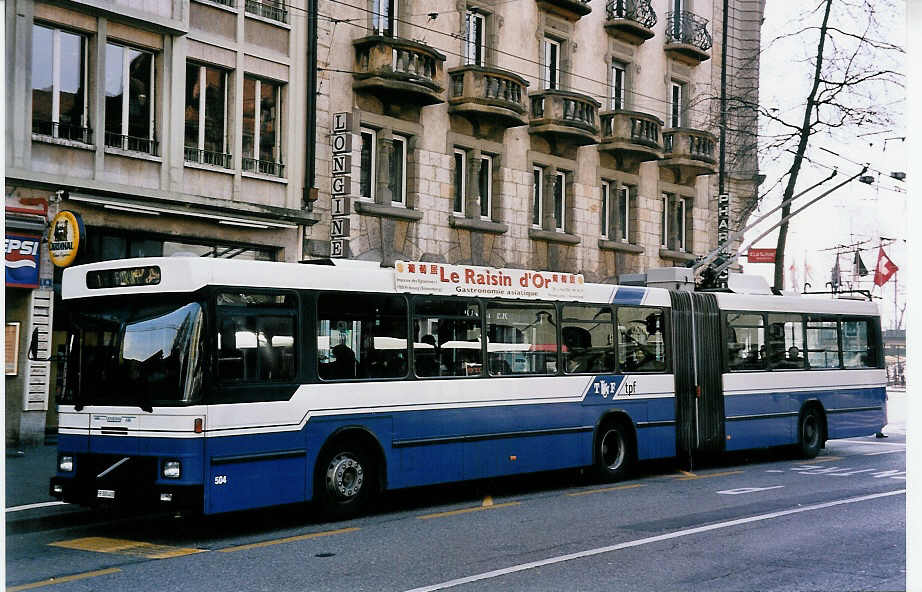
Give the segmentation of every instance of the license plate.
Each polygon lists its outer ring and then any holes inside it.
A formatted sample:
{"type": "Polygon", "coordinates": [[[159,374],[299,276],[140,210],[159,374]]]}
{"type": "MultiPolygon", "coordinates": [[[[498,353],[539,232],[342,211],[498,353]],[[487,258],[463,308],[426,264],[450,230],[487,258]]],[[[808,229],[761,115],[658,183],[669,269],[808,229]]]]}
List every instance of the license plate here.
{"type": "Polygon", "coordinates": [[[107,490],[101,489],[97,491],[97,497],[104,499],[115,499],[115,490],[107,490]]]}

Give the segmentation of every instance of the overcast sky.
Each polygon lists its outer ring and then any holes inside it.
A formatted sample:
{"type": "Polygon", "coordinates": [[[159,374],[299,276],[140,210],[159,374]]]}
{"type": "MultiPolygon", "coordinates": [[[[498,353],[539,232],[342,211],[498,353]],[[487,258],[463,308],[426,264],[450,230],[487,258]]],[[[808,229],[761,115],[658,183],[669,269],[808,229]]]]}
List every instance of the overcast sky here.
{"type": "MultiPolygon", "coordinates": [[[[812,285],[814,290],[825,290],[836,253],[827,249],[869,240],[861,256],[870,273],[860,287],[871,288],[877,257],[877,242],[880,236],[900,239],[885,251],[904,271],[909,263],[905,240],[908,228],[906,184],[889,177],[892,171],[907,172],[907,144],[898,138],[906,137],[905,118],[901,117],[886,128],[855,128],[840,130],[834,135],[815,135],[807,155],[815,164],[806,163],[800,174],[797,192],[830,175],[830,167],[838,167],[839,175],[829,183],[794,202],[794,209],[840,181],[860,171],[862,164],[868,163],[876,183],[869,185],[855,181],[833,193],[792,219],[788,236],[786,268],[795,259],[800,286],[804,281],[804,259],[812,269],[812,285]]],[[[777,108],[791,120],[800,121],[811,81],[812,67],[806,60],[807,55],[816,53],[816,36],[808,44],[801,40],[768,43],[793,30],[797,16],[806,4],[784,0],[771,0],[766,3],[765,20],[762,29],[763,51],[761,62],[760,102],[765,107],[777,108]]],[[[761,191],[772,189],[751,221],[779,204],[784,182],[774,186],[790,167],[793,155],[787,154],[776,160],[760,157],[760,168],[766,179],[761,191]]],[[[886,21],[887,41],[905,47],[905,15],[900,11],[879,15],[886,21]]],[[[876,99],[882,108],[901,113],[905,111],[905,92],[896,90],[876,99]]],[[[877,288],[875,294],[884,296],[881,308],[886,328],[893,313],[893,279],[883,289],[877,288]]],[[[746,273],[757,273],[771,279],[774,267],[769,264],[748,264],[742,259],[746,273]]],[[[846,281],[850,278],[854,255],[852,251],[841,256],[841,265],[846,281]]],[[[773,233],[759,242],[756,247],[775,247],[777,234],[773,233]]],[[[903,276],[899,289],[901,307],[906,284],[903,276]]],[[[759,235],[767,226],[747,234],[750,240],[759,235]]]]}

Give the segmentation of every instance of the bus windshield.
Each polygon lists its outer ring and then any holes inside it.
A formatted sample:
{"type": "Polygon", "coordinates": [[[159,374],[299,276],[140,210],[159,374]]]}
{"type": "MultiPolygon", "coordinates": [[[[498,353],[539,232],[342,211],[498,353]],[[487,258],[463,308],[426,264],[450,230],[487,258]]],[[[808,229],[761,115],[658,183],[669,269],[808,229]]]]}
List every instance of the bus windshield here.
{"type": "Polygon", "coordinates": [[[78,410],[87,405],[132,405],[151,412],[153,404],[175,405],[193,402],[199,397],[203,375],[202,344],[203,306],[199,303],[193,303],[152,306],[111,306],[78,312],[73,316],[68,345],[66,376],[61,402],[75,404],[78,410]]]}

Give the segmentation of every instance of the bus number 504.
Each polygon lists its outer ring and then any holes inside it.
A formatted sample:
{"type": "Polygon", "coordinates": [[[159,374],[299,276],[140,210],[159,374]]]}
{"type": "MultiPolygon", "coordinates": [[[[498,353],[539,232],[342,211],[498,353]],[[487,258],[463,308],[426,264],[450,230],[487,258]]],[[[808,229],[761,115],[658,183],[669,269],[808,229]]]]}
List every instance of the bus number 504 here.
{"type": "Polygon", "coordinates": [[[214,477],[214,484],[217,485],[225,485],[227,482],[227,476],[225,475],[218,475],[214,477]]]}

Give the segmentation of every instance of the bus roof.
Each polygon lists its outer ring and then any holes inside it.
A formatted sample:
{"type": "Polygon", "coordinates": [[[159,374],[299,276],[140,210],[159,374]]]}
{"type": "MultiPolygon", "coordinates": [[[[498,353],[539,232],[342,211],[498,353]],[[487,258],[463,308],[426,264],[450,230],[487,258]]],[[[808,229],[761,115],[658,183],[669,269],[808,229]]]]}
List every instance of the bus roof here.
{"type": "MultiPolygon", "coordinates": [[[[62,283],[62,299],[72,299],[114,295],[174,293],[193,292],[206,286],[226,286],[354,291],[381,293],[397,293],[394,268],[383,268],[372,262],[350,262],[346,265],[311,265],[292,263],[193,257],[156,257],[105,261],[77,266],[65,270],[62,283]],[[145,268],[156,268],[156,280],[143,285],[121,285],[113,287],[89,287],[88,276],[97,277],[104,271],[121,270],[127,275],[145,268]]],[[[583,301],[644,305],[670,307],[668,291],[655,288],[633,287],[591,283],[586,282],[583,301]]],[[[108,286],[116,284],[103,281],[96,284],[108,286]]]]}

